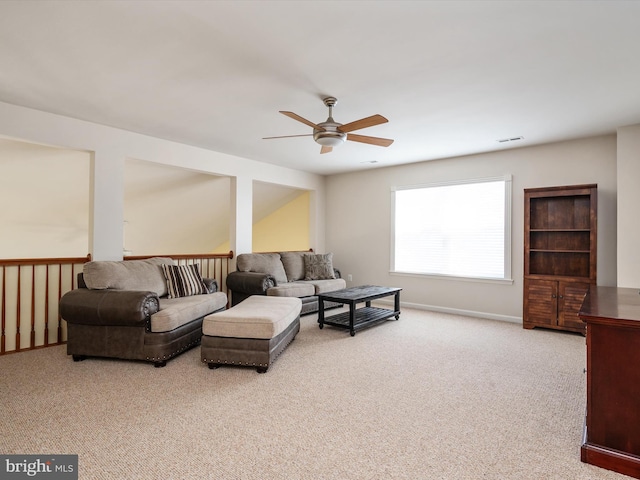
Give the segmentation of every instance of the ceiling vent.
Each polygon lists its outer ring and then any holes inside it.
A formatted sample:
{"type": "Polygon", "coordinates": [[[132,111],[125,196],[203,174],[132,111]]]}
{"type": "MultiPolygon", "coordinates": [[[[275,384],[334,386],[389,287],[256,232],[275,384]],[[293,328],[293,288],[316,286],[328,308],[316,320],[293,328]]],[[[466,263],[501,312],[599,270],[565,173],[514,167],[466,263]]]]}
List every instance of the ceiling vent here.
{"type": "Polygon", "coordinates": [[[502,139],[497,140],[498,143],[504,143],[522,140],[525,138],[522,136],[517,136],[519,137],[514,137],[502,139]]]}

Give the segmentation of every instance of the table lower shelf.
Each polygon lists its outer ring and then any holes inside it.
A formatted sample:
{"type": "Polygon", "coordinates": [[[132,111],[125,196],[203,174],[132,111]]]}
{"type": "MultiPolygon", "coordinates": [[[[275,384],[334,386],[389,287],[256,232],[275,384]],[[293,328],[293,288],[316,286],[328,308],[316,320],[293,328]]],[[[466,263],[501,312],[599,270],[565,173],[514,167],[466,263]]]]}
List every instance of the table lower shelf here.
{"type": "MultiPolygon", "coordinates": [[[[355,315],[352,336],[355,331],[386,320],[395,316],[397,320],[401,312],[392,310],[375,307],[363,307],[355,310],[355,315]]],[[[352,329],[350,321],[350,312],[346,311],[339,314],[333,315],[325,318],[323,323],[320,324],[320,328],[323,328],[323,324],[329,325],[350,330],[352,329]]]]}

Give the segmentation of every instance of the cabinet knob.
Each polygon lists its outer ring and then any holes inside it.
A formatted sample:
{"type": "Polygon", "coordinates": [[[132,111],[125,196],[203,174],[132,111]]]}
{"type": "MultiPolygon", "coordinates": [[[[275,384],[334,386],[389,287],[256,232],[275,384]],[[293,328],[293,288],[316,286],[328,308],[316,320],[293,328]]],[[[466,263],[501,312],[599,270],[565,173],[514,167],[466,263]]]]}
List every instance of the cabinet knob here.
{"type": "Polygon", "coordinates": [[[564,297],[561,295],[559,295],[559,298],[561,299],[564,297]]]}
{"type": "Polygon", "coordinates": [[[556,298],[556,294],[552,294],[552,298],[556,298]]]}

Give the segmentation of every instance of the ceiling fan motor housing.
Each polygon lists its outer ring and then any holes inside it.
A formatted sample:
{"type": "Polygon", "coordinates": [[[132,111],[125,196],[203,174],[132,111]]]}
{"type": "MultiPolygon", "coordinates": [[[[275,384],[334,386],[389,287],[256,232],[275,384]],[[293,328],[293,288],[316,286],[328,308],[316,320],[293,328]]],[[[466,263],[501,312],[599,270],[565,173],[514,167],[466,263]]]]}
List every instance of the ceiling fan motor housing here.
{"type": "Polygon", "coordinates": [[[318,123],[318,126],[323,127],[325,131],[314,129],[313,138],[319,145],[333,147],[338,146],[345,142],[347,134],[339,131],[338,128],[342,124],[336,123],[330,116],[326,122],[318,123]]]}

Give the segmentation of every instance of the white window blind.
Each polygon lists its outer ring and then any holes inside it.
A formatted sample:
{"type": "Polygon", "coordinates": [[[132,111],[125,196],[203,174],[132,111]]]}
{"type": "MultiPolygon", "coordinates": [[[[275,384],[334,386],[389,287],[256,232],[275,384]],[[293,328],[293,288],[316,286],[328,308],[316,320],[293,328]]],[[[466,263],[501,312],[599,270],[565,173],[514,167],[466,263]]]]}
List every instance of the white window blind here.
{"type": "Polygon", "coordinates": [[[510,218],[511,178],[502,177],[454,183],[398,188],[392,192],[393,213],[392,270],[396,272],[478,278],[505,279],[510,278],[510,218]]]}

